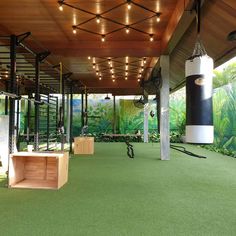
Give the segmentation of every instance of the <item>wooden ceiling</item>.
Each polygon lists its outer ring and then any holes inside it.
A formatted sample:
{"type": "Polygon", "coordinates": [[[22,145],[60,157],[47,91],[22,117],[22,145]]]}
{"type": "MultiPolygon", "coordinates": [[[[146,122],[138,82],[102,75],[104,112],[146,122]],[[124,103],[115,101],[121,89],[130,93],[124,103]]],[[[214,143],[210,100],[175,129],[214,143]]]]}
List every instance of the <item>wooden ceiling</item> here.
{"type": "MultiPolygon", "coordinates": [[[[169,53],[171,57],[171,88],[173,89],[184,80],[184,62],[192,53],[195,37],[194,14],[189,13],[194,0],[133,0],[129,11],[126,0],[64,0],[63,11],[58,10],[59,5],[56,0],[13,0],[9,1],[1,0],[0,5],[0,35],[20,34],[29,31],[34,35],[24,42],[35,51],[45,48],[51,51],[54,56],[49,59],[51,63],[62,62],[67,71],[73,72],[72,78],[75,84],[79,81],[86,86],[90,92],[110,92],[114,94],[136,94],[141,92],[138,81],[141,69],[142,77],[146,78],[161,54],[169,53]],[[114,79],[108,63],[109,59],[113,59],[114,79]],[[129,67],[127,80],[125,65],[128,56],[129,67]],[[160,22],[158,22],[155,13],[160,13],[160,22]],[[77,26],[76,34],[73,33],[72,26],[77,26]],[[105,42],[101,41],[102,35],[106,35],[105,42]],[[93,57],[96,62],[95,69],[93,69],[93,57]],[[97,15],[100,15],[100,23],[97,23],[97,15]],[[142,62],[145,58],[146,62],[142,67],[142,62]],[[129,26],[129,33],[126,32],[127,26],[129,26]],[[96,76],[98,66],[100,70],[96,76]],[[151,34],[154,40],[150,41],[151,34]],[[102,77],[100,81],[100,72],[102,77]]],[[[231,49],[235,46],[235,42],[227,42],[226,37],[229,32],[236,29],[236,9],[236,0],[207,0],[203,6],[203,14],[202,37],[207,50],[212,57],[219,63],[227,59],[224,55],[229,49],[234,54],[231,49]]],[[[52,85],[57,89],[58,85],[52,85]]]]}

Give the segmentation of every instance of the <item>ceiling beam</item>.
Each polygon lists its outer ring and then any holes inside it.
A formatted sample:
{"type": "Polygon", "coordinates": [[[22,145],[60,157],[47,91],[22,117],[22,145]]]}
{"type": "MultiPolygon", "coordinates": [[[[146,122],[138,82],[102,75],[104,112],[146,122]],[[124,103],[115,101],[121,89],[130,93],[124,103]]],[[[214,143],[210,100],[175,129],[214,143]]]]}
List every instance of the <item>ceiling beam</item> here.
{"type": "Polygon", "coordinates": [[[172,51],[176,46],[184,34],[190,26],[193,21],[195,17],[194,13],[191,14],[191,9],[193,5],[194,1],[195,0],[178,0],[176,7],[169,21],[161,41],[161,53],[164,54],[170,54],[172,51]]]}

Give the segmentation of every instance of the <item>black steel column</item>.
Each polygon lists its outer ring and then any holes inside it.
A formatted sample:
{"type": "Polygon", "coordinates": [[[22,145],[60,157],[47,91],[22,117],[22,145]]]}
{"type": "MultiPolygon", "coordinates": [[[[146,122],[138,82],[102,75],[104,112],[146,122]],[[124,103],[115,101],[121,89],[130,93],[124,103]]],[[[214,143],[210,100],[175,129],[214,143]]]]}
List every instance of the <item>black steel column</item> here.
{"type": "MultiPolygon", "coordinates": [[[[19,136],[19,129],[20,115],[19,117],[20,113],[20,101],[21,100],[17,99],[17,105],[16,120],[16,139],[17,149],[18,151],[20,147],[19,136]]],[[[20,82],[18,80],[17,83],[17,96],[20,96],[20,88],[18,83],[20,82]]]]}
{"type": "Polygon", "coordinates": [[[84,126],[84,93],[82,90],[81,95],[81,131],[84,126]]]}
{"type": "Polygon", "coordinates": [[[59,109],[58,104],[59,104],[58,101],[58,97],[56,97],[56,122],[55,120],[56,124],[56,130],[55,131],[57,135],[58,133],[58,129],[60,128],[58,122],[58,107],[59,109]]]}
{"type": "MultiPolygon", "coordinates": [[[[10,93],[16,94],[16,52],[17,38],[15,35],[11,35],[10,46],[10,89],[10,93]]],[[[14,152],[15,140],[15,98],[9,98],[10,103],[9,118],[9,153],[13,153],[14,152]]]]}
{"type": "Polygon", "coordinates": [[[63,76],[62,78],[62,97],[61,112],[61,151],[65,150],[64,149],[64,136],[65,130],[63,129],[65,129],[64,125],[65,121],[64,122],[65,112],[65,80],[63,76]]]}
{"type": "MultiPolygon", "coordinates": [[[[8,100],[8,96],[5,96],[5,115],[8,115],[8,103],[9,105],[8,100]]],[[[7,80],[5,84],[6,93],[7,92],[9,91],[9,87],[8,89],[9,85],[8,87],[9,84],[7,80]]]]}
{"type": "Polygon", "coordinates": [[[70,91],[70,151],[72,154],[72,147],[73,133],[72,134],[73,130],[73,85],[71,82],[70,91]]]}
{"type": "Polygon", "coordinates": [[[85,93],[85,124],[83,124],[87,126],[88,124],[88,95],[86,90],[85,93]]]}
{"type": "Polygon", "coordinates": [[[159,135],[160,133],[160,92],[158,92],[156,96],[156,102],[157,116],[157,129],[159,135]]]}
{"type": "MultiPolygon", "coordinates": [[[[28,100],[27,115],[27,131],[26,129],[27,135],[27,145],[29,145],[30,141],[30,126],[31,112],[31,102],[32,101],[28,100]]],[[[28,97],[29,100],[31,98],[31,94],[29,94],[28,97]]]]}
{"type": "Polygon", "coordinates": [[[50,149],[49,144],[50,128],[49,130],[50,124],[50,96],[48,93],[47,103],[48,101],[47,110],[47,150],[49,150],[50,149]]]}
{"type": "Polygon", "coordinates": [[[113,99],[113,133],[116,134],[116,98],[114,94],[113,99]]]}
{"type": "Polygon", "coordinates": [[[39,150],[39,103],[38,103],[40,100],[40,60],[39,55],[36,55],[35,64],[35,99],[37,102],[35,104],[35,122],[34,143],[34,150],[37,151],[39,150]]]}

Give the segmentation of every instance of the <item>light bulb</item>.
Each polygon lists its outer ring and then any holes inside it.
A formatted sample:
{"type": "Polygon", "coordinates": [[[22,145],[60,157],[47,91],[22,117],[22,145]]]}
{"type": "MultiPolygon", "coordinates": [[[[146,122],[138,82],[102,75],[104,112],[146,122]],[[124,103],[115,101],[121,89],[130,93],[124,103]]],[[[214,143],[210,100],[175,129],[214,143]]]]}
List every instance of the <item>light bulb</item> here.
{"type": "Polygon", "coordinates": [[[76,26],[74,25],[72,26],[73,32],[73,34],[76,34],[77,33],[76,26]]]}
{"type": "Polygon", "coordinates": [[[114,82],[115,82],[115,79],[111,80],[114,82]]]}
{"type": "Polygon", "coordinates": [[[126,70],[125,75],[128,76],[128,72],[126,70]]]}
{"type": "Polygon", "coordinates": [[[126,75],[125,80],[127,80],[128,79],[126,75]]]}
{"type": "Polygon", "coordinates": [[[152,43],[153,39],[154,41],[153,34],[148,35],[150,36],[150,40],[152,43]]]}
{"type": "Polygon", "coordinates": [[[102,77],[99,77],[99,80],[102,80],[102,77]]]}
{"type": "Polygon", "coordinates": [[[157,20],[156,18],[157,22],[160,22],[160,13],[157,13],[157,20]]]}
{"type": "Polygon", "coordinates": [[[96,21],[99,25],[100,21],[100,16],[98,14],[96,17],[96,21]]]}
{"type": "Polygon", "coordinates": [[[105,42],[105,35],[102,35],[101,41],[104,42],[105,42]]]}
{"type": "Polygon", "coordinates": [[[59,8],[60,11],[63,11],[63,8],[62,3],[60,3],[59,8]]]}
{"type": "Polygon", "coordinates": [[[93,69],[95,69],[96,65],[94,63],[93,65],[93,69]]]}
{"type": "Polygon", "coordinates": [[[127,0],[127,7],[129,11],[131,8],[131,1],[129,0],[127,0]]]}
{"type": "Polygon", "coordinates": [[[127,35],[130,31],[129,27],[127,25],[126,30],[127,35]]]}
{"type": "Polygon", "coordinates": [[[136,80],[139,82],[140,82],[140,79],[136,80]]]}
{"type": "Polygon", "coordinates": [[[91,58],[92,57],[88,56],[88,59],[91,60],[91,58]]]}
{"type": "Polygon", "coordinates": [[[144,64],[146,64],[146,58],[142,59],[144,60],[144,64]]]}

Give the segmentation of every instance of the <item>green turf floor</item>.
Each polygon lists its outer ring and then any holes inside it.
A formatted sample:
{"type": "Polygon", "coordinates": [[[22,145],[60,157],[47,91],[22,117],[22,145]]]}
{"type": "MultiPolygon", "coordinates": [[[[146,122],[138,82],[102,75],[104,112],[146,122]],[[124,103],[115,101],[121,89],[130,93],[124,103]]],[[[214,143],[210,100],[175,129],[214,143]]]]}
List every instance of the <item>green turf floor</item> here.
{"type": "Polygon", "coordinates": [[[159,144],[134,143],[135,159],[129,159],[126,155],[126,146],[122,143],[95,143],[95,156],[71,156],[69,171],[69,181],[60,191],[48,190],[26,190],[8,189],[4,187],[5,183],[3,179],[0,187],[0,235],[33,236],[85,236],[89,235],[96,236],[157,236],[162,235],[179,236],[189,236],[193,235],[200,236],[221,236],[236,235],[236,159],[220,155],[197,147],[187,146],[190,150],[208,157],[206,160],[193,158],[171,149],[171,161],[159,161],[159,144]]]}

